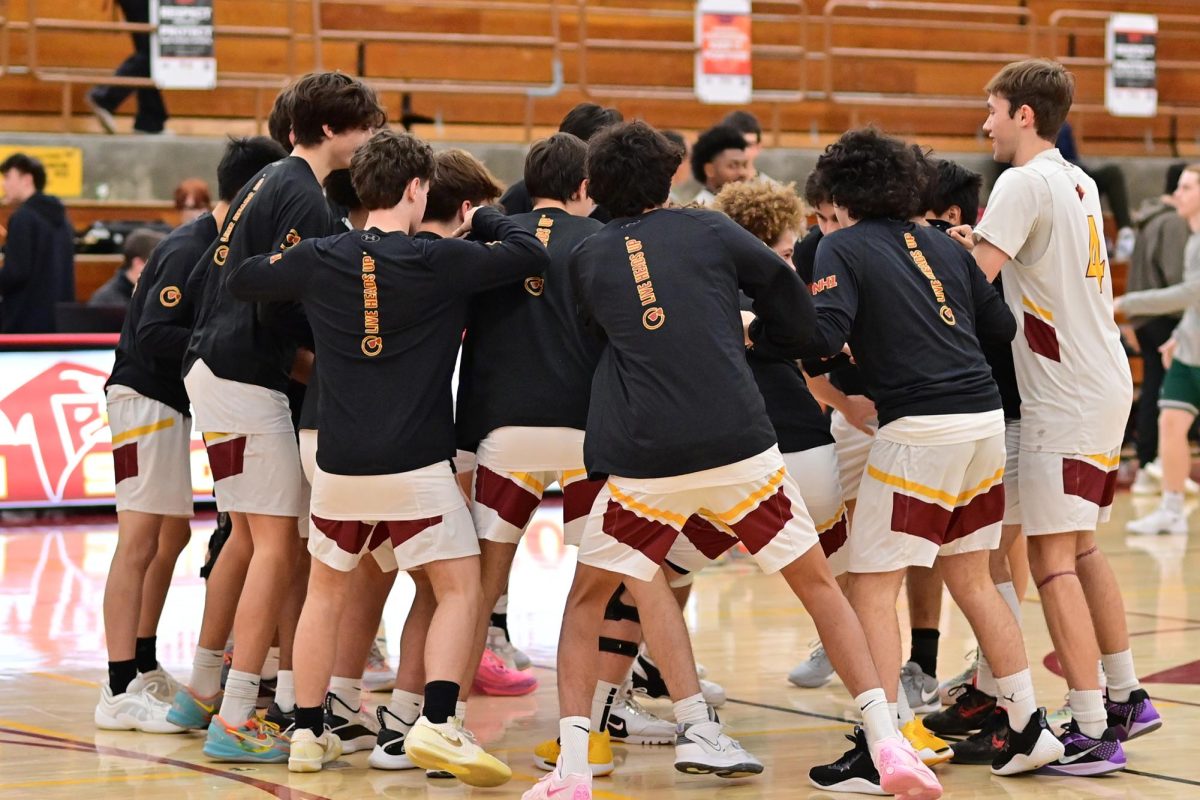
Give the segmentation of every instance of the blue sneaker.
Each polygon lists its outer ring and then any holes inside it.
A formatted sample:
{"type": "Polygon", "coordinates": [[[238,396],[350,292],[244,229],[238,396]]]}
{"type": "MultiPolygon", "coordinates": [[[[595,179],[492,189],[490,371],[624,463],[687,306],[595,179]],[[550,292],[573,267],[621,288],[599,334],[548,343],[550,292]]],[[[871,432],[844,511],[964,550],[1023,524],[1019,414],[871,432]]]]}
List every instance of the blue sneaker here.
{"type": "Polygon", "coordinates": [[[203,752],[210,759],[227,762],[266,763],[287,763],[290,752],[290,739],[281,733],[277,726],[254,717],[235,727],[228,724],[219,716],[214,716],[209,726],[203,752]]]}
{"type": "Polygon", "coordinates": [[[193,693],[190,688],[185,687],[176,692],[171,708],[166,717],[169,722],[182,728],[194,730],[201,730],[208,727],[223,698],[223,692],[219,691],[210,698],[200,698],[193,693]]]}

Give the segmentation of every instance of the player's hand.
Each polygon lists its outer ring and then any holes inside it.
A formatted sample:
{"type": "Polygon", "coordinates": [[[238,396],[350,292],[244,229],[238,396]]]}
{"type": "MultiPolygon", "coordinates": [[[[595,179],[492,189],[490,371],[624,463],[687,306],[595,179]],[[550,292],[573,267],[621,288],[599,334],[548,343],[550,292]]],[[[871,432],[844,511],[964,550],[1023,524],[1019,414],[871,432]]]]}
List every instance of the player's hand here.
{"type": "Polygon", "coordinates": [[[473,220],[475,214],[481,206],[476,206],[469,209],[464,216],[464,221],[453,233],[451,238],[460,238],[464,237],[471,232],[473,220]]]}
{"type": "Polygon", "coordinates": [[[1135,351],[1139,350],[1139,344],[1136,337],[1136,333],[1134,327],[1128,324],[1120,324],[1119,329],[1123,339],[1130,348],[1135,351]]]}
{"type": "Polygon", "coordinates": [[[972,226],[965,224],[950,228],[947,232],[954,240],[970,252],[974,249],[975,243],[972,226]]]}
{"type": "Polygon", "coordinates": [[[312,351],[306,348],[298,348],[295,355],[290,376],[293,380],[306,385],[309,384],[311,378],[315,355],[312,351]]]}
{"type": "Polygon", "coordinates": [[[1164,369],[1169,369],[1174,357],[1177,347],[1177,340],[1173,337],[1158,348],[1160,352],[1164,369]]]}
{"type": "Polygon", "coordinates": [[[847,421],[857,429],[868,435],[873,436],[875,432],[874,427],[871,423],[877,419],[877,411],[872,399],[862,395],[848,395],[843,407],[839,410],[847,421]]]}
{"type": "Polygon", "coordinates": [[[751,323],[755,320],[756,316],[753,312],[743,310],[740,312],[744,337],[744,344],[746,348],[752,347],[753,343],[750,337],[749,331],[751,323]]]}

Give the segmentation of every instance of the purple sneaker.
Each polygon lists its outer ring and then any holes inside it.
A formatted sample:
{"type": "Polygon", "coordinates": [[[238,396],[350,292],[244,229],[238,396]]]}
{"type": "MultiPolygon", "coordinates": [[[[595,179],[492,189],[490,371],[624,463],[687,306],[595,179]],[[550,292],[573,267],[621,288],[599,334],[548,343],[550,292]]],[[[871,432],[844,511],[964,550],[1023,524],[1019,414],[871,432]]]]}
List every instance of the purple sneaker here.
{"type": "Polygon", "coordinates": [[[1056,761],[1041,767],[1037,774],[1073,776],[1099,776],[1124,769],[1126,765],[1126,758],[1114,728],[1108,728],[1100,739],[1094,739],[1079,731],[1076,721],[1071,721],[1064,729],[1061,740],[1065,748],[1064,755],[1056,761]]]}
{"type": "Polygon", "coordinates": [[[1108,716],[1108,726],[1115,731],[1119,741],[1128,741],[1156,730],[1162,726],[1162,720],[1145,690],[1139,689],[1130,693],[1128,700],[1124,702],[1111,701],[1106,695],[1105,703],[1108,716]]]}

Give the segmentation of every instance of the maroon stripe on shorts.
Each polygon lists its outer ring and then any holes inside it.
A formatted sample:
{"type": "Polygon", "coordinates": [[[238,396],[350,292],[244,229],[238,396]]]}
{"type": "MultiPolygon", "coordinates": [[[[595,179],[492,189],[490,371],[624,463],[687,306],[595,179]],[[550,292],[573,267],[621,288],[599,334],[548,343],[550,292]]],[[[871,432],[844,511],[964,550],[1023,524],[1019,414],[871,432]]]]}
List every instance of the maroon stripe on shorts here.
{"type": "Polygon", "coordinates": [[[1106,471],[1084,460],[1069,458],[1063,458],[1063,488],[1065,494],[1080,497],[1103,508],[1112,505],[1116,484],[1116,470],[1106,471]]]}
{"type": "Polygon", "coordinates": [[[948,543],[967,536],[983,528],[1003,521],[1005,506],[1005,494],[1003,484],[998,483],[986,492],[971,499],[966,505],[956,508],[952,514],[944,543],[948,543]]]}
{"type": "Polygon", "coordinates": [[[372,532],[372,526],[357,520],[332,520],[312,515],[312,521],[321,532],[336,544],[338,548],[350,554],[359,554],[372,532]]]}
{"type": "Polygon", "coordinates": [[[828,558],[838,551],[845,543],[848,537],[848,528],[845,514],[843,514],[836,524],[820,534],[819,539],[824,555],[828,558]]]}
{"type": "Polygon", "coordinates": [[[900,492],[892,492],[892,512],[891,527],[893,531],[913,535],[930,541],[940,546],[943,542],[951,521],[952,512],[935,503],[930,503],[900,492]]]}
{"type": "Polygon", "coordinates": [[[520,529],[524,529],[540,502],[540,498],[526,487],[496,473],[481,465],[477,465],[475,480],[475,502],[495,511],[500,518],[509,524],[520,529]]]}
{"type": "Polygon", "coordinates": [[[730,549],[737,543],[737,539],[720,530],[709,521],[694,513],[686,522],[681,532],[708,560],[714,560],[730,549]]]}
{"type": "Polygon", "coordinates": [[[125,479],[135,477],[139,474],[138,470],[137,441],[113,449],[112,454],[114,462],[115,482],[119,483],[125,479]]]}
{"type": "Polygon", "coordinates": [[[661,565],[679,533],[671,526],[643,518],[624,508],[614,500],[609,499],[603,518],[602,530],[611,537],[633,549],[637,550],[657,564],[661,565]]]}
{"type": "Polygon", "coordinates": [[[1030,349],[1037,354],[1057,362],[1061,361],[1060,350],[1055,328],[1035,315],[1025,311],[1024,316],[1024,334],[1030,349]]]}
{"type": "Polygon", "coordinates": [[[244,459],[247,437],[242,435],[216,443],[207,445],[207,453],[214,481],[219,481],[242,473],[244,469],[244,459]]]}
{"type": "Polygon", "coordinates": [[[751,554],[755,555],[775,538],[792,518],[791,502],[785,492],[784,485],[781,485],[774,494],[759,504],[756,508],[730,527],[751,554]]]}
{"type": "Polygon", "coordinates": [[[377,530],[384,530],[392,547],[396,548],[402,545],[427,529],[441,523],[443,519],[442,515],[429,518],[410,520],[394,520],[382,521],[377,524],[377,530]]]}
{"type": "Polygon", "coordinates": [[[599,493],[605,484],[604,480],[585,480],[577,480],[563,488],[563,515],[564,523],[568,523],[588,515],[599,493]]]}

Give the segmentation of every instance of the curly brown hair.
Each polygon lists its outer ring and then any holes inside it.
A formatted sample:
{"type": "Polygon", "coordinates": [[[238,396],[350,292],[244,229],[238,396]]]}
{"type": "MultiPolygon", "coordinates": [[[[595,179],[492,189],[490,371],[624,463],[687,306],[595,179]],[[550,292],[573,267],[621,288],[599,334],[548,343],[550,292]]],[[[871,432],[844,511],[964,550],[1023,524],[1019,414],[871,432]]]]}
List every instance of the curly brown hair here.
{"type": "Polygon", "coordinates": [[[786,231],[799,231],[804,220],[805,211],[802,201],[796,192],[794,183],[782,184],[766,181],[731,182],[724,186],[715,199],[713,207],[726,214],[737,223],[769,246],[773,246],[786,231]]]}

